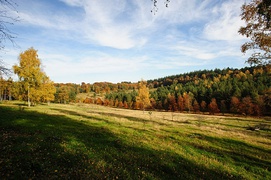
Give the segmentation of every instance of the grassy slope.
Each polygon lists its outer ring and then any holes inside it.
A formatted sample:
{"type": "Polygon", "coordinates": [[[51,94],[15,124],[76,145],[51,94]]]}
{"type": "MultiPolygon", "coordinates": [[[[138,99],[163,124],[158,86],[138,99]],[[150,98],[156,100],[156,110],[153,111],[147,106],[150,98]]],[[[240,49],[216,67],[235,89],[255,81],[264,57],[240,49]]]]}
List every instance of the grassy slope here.
{"type": "Polygon", "coordinates": [[[12,104],[1,104],[0,109],[0,177],[16,179],[43,178],[57,179],[64,178],[121,179],[232,179],[271,179],[271,130],[250,131],[245,128],[260,123],[271,124],[270,119],[193,115],[176,113],[154,112],[151,115],[147,112],[118,109],[92,105],[61,105],[55,104],[33,107],[20,111],[18,105],[12,104]]]}

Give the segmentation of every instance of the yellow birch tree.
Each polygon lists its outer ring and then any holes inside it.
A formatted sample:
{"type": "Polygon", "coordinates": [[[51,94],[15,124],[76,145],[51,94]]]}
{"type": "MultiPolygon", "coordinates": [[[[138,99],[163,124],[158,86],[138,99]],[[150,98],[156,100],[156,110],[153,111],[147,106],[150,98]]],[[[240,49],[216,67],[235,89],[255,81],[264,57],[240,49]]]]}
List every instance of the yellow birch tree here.
{"type": "Polygon", "coordinates": [[[41,87],[41,101],[43,102],[47,102],[48,104],[48,106],[51,101],[54,101],[55,98],[54,94],[56,93],[56,89],[54,85],[54,82],[50,80],[48,76],[44,76],[43,79],[43,81],[41,87]]]}
{"type": "Polygon", "coordinates": [[[38,56],[37,52],[38,51],[33,48],[29,48],[29,49],[21,53],[20,54],[18,60],[19,58],[19,65],[17,65],[17,64],[13,66],[14,73],[18,75],[20,84],[22,92],[21,90],[22,97],[26,97],[24,99],[25,101],[27,97],[28,106],[30,107],[31,103],[34,104],[41,101],[42,99],[42,95],[44,98],[46,94],[46,99],[48,100],[47,96],[51,97],[48,99],[52,100],[51,94],[56,91],[54,90],[47,91],[47,90],[46,86],[50,86],[50,89],[55,89],[49,85],[52,84],[48,77],[46,76],[45,72],[42,71],[41,66],[41,62],[38,56]],[[44,82],[44,79],[48,79],[46,80],[44,82]],[[45,84],[50,83],[47,85],[45,84]]]}
{"type": "Polygon", "coordinates": [[[145,110],[146,107],[150,106],[149,90],[146,85],[147,85],[147,82],[143,80],[142,79],[140,83],[139,81],[139,85],[138,96],[137,95],[136,100],[139,104],[140,102],[141,109],[144,110],[145,110]]]}

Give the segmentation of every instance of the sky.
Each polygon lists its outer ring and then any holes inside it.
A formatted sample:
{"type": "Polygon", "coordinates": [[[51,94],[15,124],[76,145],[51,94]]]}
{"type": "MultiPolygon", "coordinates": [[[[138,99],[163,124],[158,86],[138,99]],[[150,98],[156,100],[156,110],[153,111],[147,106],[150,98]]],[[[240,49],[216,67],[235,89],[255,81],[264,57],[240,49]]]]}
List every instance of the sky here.
{"type": "Polygon", "coordinates": [[[56,83],[78,83],[111,82],[116,83],[125,81],[136,82],[142,79],[147,80],[199,70],[221,68],[241,68],[249,65],[245,63],[249,55],[242,54],[239,47],[248,40],[238,34],[238,29],[245,24],[240,18],[241,6],[246,0],[171,0],[167,8],[164,4],[165,0],[158,0],[158,12],[151,12],[154,3],[150,0],[14,0],[17,12],[12,12],[13,17],[19,16],[20,20],[7,28],[16,35],[15,41],[16,45],[6,42],[5,50],[1,52],[1,56],[7,67],[11,68],[14,64],[18,64],[18,57],[20,53],[31,47],[37,50],[44,72],[56,83]]]}

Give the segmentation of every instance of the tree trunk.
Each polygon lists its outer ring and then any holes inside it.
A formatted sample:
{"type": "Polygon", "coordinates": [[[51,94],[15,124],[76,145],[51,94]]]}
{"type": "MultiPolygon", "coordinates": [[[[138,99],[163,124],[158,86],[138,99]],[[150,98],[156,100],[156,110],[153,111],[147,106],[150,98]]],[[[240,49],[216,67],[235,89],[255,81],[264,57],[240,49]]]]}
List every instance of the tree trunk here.
{"type": "Polygon", "coordinates": [[[30,95],[29,85],[28,86],[28,107],[30,107],[31,103],[30,105],[30,100],[29,93],[30,95]]]}

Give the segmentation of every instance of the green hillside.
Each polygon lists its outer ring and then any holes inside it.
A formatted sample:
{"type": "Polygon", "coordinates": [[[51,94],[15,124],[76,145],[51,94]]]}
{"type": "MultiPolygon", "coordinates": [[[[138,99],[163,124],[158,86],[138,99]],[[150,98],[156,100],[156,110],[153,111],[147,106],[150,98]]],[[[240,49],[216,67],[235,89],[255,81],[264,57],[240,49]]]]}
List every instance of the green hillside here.
{"type": "Polygon", "coordinates": [[[0,159],[0,176],[4,179],[133,179],[271,179],[270,127],[271,119],[245,118],[197,115],[163,112],[154,112],[150,113],[139,111],[112,108],[94,105],[64,105],[58,104],[44,105],[28,108],[21,104],[0,104],[0,146],[1,150],[0,159]],[[261,125],[261,129],[257,131],[250,130],[251,128],[261,125]]]}

